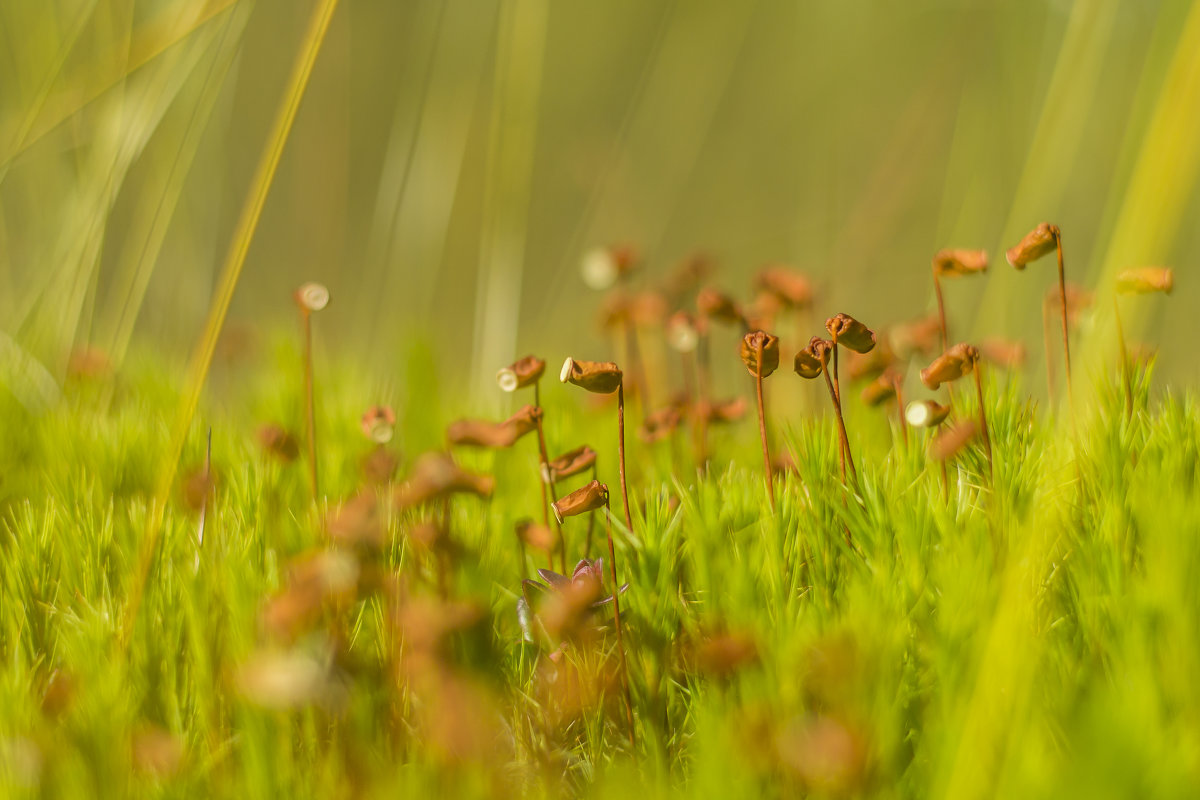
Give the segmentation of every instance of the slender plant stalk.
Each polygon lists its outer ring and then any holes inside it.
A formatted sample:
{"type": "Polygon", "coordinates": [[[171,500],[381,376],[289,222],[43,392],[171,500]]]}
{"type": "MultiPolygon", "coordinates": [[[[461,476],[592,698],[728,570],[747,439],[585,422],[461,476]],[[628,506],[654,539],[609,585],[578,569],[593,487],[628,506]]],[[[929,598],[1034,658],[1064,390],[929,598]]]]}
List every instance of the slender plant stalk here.
{"type": "Polygon", "coordinates": [[[622,626],[619,603],[619,586],[617,574],[614,544],[612,535],[611,514],[609,505],[606,500],[605,513],[607,532],[607,542],[610,558],[610,570],[612,583],[614,624],[617,637],[617,644],[621,668],[627,723],[627,730],[631,747],[636,748],[636,743],[629,676],[623,640],[622,626]]]}
{"type": "Polygon", "coordinates": [[[1054,384],[1053,367],[1051,353],[1051,333],[1050,304],[1047,299],[1043,304],[1043,335],[1046,365],[1046,372],[1048,392],[1048,397],[1052,399],[1054,396],[1054,384]]]}
{"type": "Polygon", "coordinates": [[[980,364],[977,360],[973,368],[978,401],[981,431],[989,467],[989,477],[994,483],[994,469],[992,451],[986,416],[980,364]]]}
{"type": "Polygon", "coordinates": [[[839,437],[839,455],[840,477],[844,484],[846,480],[846,464],[848,463],[856,484],[857,482],[857,474],[850,453],[847,433],[842,415],[840,402],[833,383],[827,370],[823,370],[836,415],[839,437]]]}
{"type": "MultiPolygon", "coordinates": [[[[545,440],[542,416],[539,415],[536,423],[539,451],[539,470],[541,474],[538,481],[541,491],[543,518],[544,525],[549,529],[550,523],[547,491],[548,487],[550,496],[557,496],[553,478],[548,467],[548,454],[545,440]]],[[[562,531],[562,527],[555,514],[554,523],[558,536],[560,551],[560,569],[565,575],[566,567],[566,543],[562,531]]],[[[536,409],[541,410],[540,399],[540,382],[534,382],[534,405],[536,409]]],[[[552,554],[549,554],[551,569],[552,567],[552,554]]]]}
{"type": "Polygon", "coordinates": [[[944,306],[943,293],[940,284],[940,280],[936,268],[933,272],[933,280],[934,284],[939,316],[942,352],[945,352],[948,347],[948,332],[944,306]]]}
{"type": "Polygon", "coordinates": [[[1055,238],[1060,295],[1062,332],[1068,391],[1070,395],[1072,382],[1069,342],[1067,306],[1067,298],[1065,286],[1065,273],[1061,237],[1061,233],[1056,231],[1055,238]]]}
{"type": "Polygon", "coordinates": [[[304,42],[296,61],[264,151],[254,177],[225,261],[201,339],[190,363],[187,378],[170,439],[159,470],[159,477],[126,601],[118,643],[121,653],[125,652],[130,641],[161,532],[166,503],[175,479],[178,463],[213,356],[218,338],[285,145],[322,43],[339,0],[322,0],[314,9],[304,42]]]}
{"type": "MultiPolygon", "coordinates": [[[[589,517],[588,528],[585,547],[584,556],[589,558],[592,551],[594,533],[595,515],[590,513],[589,517]]],[[[598,480],[598,468],[593,463],[592,474],[592,480],[598,480]]]]}
{"type": "Polygon", "coordinates": [[[311,312],[305,308],[301,310],[304,340],[306,419],[308,447],[309,479],[313,503],[317,504],[319,499],[318,482],[318,469],[316,453],[316,442],[312,335],[311,312]]]}
{"type": "Polygon", "coordinates": [[[197,533],[197,545],[199,549],[203,544],[206,522],[206,515],[211,477],[212,429],[210,425],[207,432],[206,449],[203,476],[204,493],[202,499],[199,514],[197,533]]]}
{"type": "Polygon", "coordinates": [[[946,503],[949,504],[950,498],[950,487],[946,459],[941,459],[940,461],[942,481],[946,503]]]}
{"type": "Polygon", "coordinates": [[[1065,286],[1065,273],[1061,237],[1061,232],[1055,229],[1055,239],[1061,307],[1061,314],[1062,334],[1066,372],[1066,380],[1068,392],[1068,402],[1074,435],[1078,440],[1078,431],[1075,410],[1069,342],[1067,307],[1067,298],[1065,286]]]}
{"type": "MultiPolygon", "coordinates": [[[[706,329],[699,331],[696,361],[698,406],[705,411],[712,399],[711,380],[711,360],[709,334],[706,329]]],[[[707,442],[708,422],[705,414],[698,414],[696,420],[696,433],[697,447],[696,458],[698,467],[702,472],[706,471],[708,460],[708,446],[707,442]]]]}
{"type": "Polygon", "coordinates": [[[907,447],[909,435],[903,399],[902,381],[899,376],[895,376],[893,383],[897,406],[899,423],[901,431],[903,444],[907,447]]]}
{"type": "Polygon", "coordinates": [[[850,470],[857,484],[857,476],[849,449],[848,437],[846,433],[842,413],[838,357],[839,357],[839,348],[836,335],[833,335],[832,340],[833,344],[832,363],[833,368],[832,387],[835,398],[835,405],[842,434],[841,443],[846,458],[850,464],[850,470]]]}
{"type": "Polygon", "coordinates": [[[1120,366],[1125,402],[1125,413],[1127,419],[1131,417],[1133,405],[1132,394],[1132,380],[1127,347],[1124,335],[1122,321],[1119,309],[1119,302],[1115,294],[1113,300],[1120,355],[1120,366]]]}
{"type": "Polygon", "coordinates": [[[772,510],[775,510],[775,500],[773,486],[772,472],[766,431],[763,394],[763,380],[762,369],[763,349],[762,342],[760,341],[756,344],[757,366],[755,377],[757,408],[760,435],[763,452],[765,475],[767,490],[772,510]]]}
{"type": "Polygon", "coordinates": [[[623,385],[624,381],[623,376],[618,386],[618,423],[619,473],[621,484],[624,513],[627,529],[632,533],[633,528],[628,495],[626,476],[624,421],[624,392],[623,385]]]}

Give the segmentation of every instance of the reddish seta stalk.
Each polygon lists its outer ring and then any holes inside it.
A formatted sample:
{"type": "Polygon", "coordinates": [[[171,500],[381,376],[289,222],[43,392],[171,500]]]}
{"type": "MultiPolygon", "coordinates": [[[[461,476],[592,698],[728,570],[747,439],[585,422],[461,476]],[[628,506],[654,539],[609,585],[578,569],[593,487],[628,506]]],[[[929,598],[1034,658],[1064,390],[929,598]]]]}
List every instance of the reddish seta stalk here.
{"type": "Polygon", "coordinates": [[[763,391],[763,345],[760,340],[756,345],[757,365],[755,379],[756,385],[757,407],[760,435],[763,452],[766,486],[772,510],[775,510],[775,501],[772,474],[772,468],[769,453],[765,422],[763,391]]]}
{"type": "Polygon", "coordinates": [[[614,621],[623,685],[628,737],[632,748],[636,748],[636,742],[629,676],[625,650],[623,643],[623,636],[619,602],[620,588],[617,575],[615,553],[612,532],[610,507],[606,499],[605,508],[605,515],[607,523],[607,541],[610,559],[614,621]]]}

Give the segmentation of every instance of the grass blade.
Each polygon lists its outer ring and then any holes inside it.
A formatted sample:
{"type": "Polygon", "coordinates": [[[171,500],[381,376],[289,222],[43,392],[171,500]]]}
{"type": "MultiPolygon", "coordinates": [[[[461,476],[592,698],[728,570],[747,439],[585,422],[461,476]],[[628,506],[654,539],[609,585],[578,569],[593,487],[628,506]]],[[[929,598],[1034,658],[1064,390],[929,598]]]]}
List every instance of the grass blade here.
{"type": "Polygon", "coordinates": [[[228,252],[200,342],[190,364],[181,402],[159,473],[159,477],[126,604],[120,638],[121,650],[125,649],[130,639],[160,534],[166,502],[173,484],[178,463],[213,355],[218,338],[276,171],[319,52],[339,0],[320,0],[313,12],[308,31],[296,62],[265,149],[253,180],[228,252]]]}

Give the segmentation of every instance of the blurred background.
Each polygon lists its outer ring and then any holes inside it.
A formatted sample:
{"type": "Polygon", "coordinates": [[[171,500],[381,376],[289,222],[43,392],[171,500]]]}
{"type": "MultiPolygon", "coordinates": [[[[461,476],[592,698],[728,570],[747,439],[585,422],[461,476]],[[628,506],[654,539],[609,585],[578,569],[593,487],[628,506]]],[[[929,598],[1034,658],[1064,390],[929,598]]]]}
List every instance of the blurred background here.
{"type": "MultiPolygon", "coordinates": [[[[708,252],[720,268],[713,282],[748,300],[752,273],[769,261],[792,264],[817,280],[819,317],[843,310],[879,327],[933,310],[929,259],[940,246],[987,248],[993,259],[988,276],[946,284],[953,339],[994,334],[1027,341],[1032,378],[1041,376],[1041,299],[1055,278],[1052,258],[1018,273],[1003,262],[1003,250],[1042,220],[1062,226],[1069,280],[1102,289],[1119,267],[1159,263],[1177,268],[1176,296],[1128,303],[1130,337],[1160,343],[1192,337],[1200,289],[1190,278],[1200,247],[1195,184],[1200,125],[1200,12],[1183,0],[603,0],[341,0],[323,40],[237,284],[228,325],[296,325],[290,292],[306,279],[326,282],[334,300],[317,325],[322,342],[386,367],[413,338],[437,345],[453,381],[486,378],[517,355],[614,357],[595,325],[597,297],[579,279],[580,258],[592,246],[629,241],[645,256],[638,284],[652,286],[692,252],[708,252]]],[[[0,350],[6,383],[61,379],[72,351],[89,344],[119,363],[133,345],[184,357],[199,339],[222,265],[317,3],[308,0],[6,0],[0,4],[0,350]]],[[[1165,348],[1159,365],[1173,380],[1195,380],[1195,361],[1178,346],[1165,348]]],[[[1101,295],[1093,328],[1103,333],[1112,304],[1101,295]]]]}

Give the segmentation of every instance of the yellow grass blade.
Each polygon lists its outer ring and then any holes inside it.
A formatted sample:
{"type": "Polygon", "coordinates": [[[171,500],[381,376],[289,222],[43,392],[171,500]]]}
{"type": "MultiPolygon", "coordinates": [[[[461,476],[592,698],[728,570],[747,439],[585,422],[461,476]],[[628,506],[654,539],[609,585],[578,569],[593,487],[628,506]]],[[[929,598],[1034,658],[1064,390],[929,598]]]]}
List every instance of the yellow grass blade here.
{"type": "Polygon", "coordinates": [[[122,652],[130,640],[161,531],[166,502],[175,478],[177,466],[207,374],[221,329],[282,154],[338,0],[320,0],[317,4],[260,162],[253,180],[227,255],[199,345],[190,363],[182,398],[167,450],[164,454],[157,485],[126,604],[120,640],[122,652]]]}
{"type": "MultiPolygon", "coordinates": [[[[1019,717],[1027,708],[1040,653],[1038,636],[1032,624],[1040,576],[1046,574],[1048,542],[1037,532],[1053,528],[1054,520],[1034,518],[1026,528],[1030,532],[1011,556],[991,627],[985,639],[970,704],[965,711],[955,751],[940,795],[950,799],[992,796],[1003,771],[1004,754],[1020,748],[1020,743],[1011,741],[1019,717]]],[[[1200,3],[1195,4],[1189,14],[1141,146],[1140,155],[1104,261],[1102,291],[1110,292],[1116,272],[1131,261],[1153,260],[1166,254],[1179,230],[1181,216],[1195,187],[1200,160],[1200,145],[1193,133],[1200,128],[1200,106],[1194,100],[1200,96],[1200,3]]],[[[1083,352],[1092,355],[1105,343],[1092,336],[1084,342],[1083,352]]],[[[1064,438],[1058,440],[1063,448],[1056,461],[1065,464],[1069,459],[1064,438]]],[[[1055,505],[1050,500],[1035,507],[1055,505]]]]}
{"type": "MultiPolygon", "coordinates": [[[[54,84],[58,79],[67,60],[91,18],[97,2],[93,2],[86,12],[77,12],[74,22],[64,38],[54,59],[54,63],[39,87],[33,101],[18,122],[10,144],[7,142],[14,156],[26,147],[28,137],[51,94],[54,84]]],[[[0,181],[2,183],[11,159],[10,155],[0,167],[0,181]]],[[[0,141],[5,141],[4,136],[0,134],[0,141]]]]}
{"type": "Polygon", "coordinates": [[[492,399],[495,408],[500,396],[489,390],[495,365],[511,360],[516,350],[529,209],[548,12],[546,0],[518,0],[502,7],[498,37],[492,117],[488,151],[489,173],[486,189],[478,273],[472,363],[473,385],[478,396],[492,399]]]}
{"type": "Polygon", "coordinates": [[[97,339],[102,350],[117,364],[123,360],[129,345],[137,319],[159,256],[209,120],[224,85],[225,78],[234,62],[244,28],[249,18],[249,8],[234,10],[215,40],[204,80],[183,130],[178,135],[178,145],[170,167],[162,179],[160,192],[157,183],[144,190],[136,212],[133,233],[125,242],[117,268],[111,295],[114,299],[100,321],[97,339]]]}
{"type": "Polygon", "coordinates": [[[75,197],[52,211],[61,218],[62,236],[48,247],[47,260],[8,319],[12,332],[19,333],[28,347],[61,370],[80,328],[88,324],[89,308],[99,275],[102,246],[106,237],[112,233],[106,229],[118,197],[132,170],[193,71],[193,67],[217,31],[205,31],[186,46],[165,55],[155,69],[145,71],[123,83],[121,89],[105,96],[94,109],[98,120],[87,146],[81,149],[75,197]]]}
{"type": "Polygon", "coordinates": [[[215,17],[236,4],[240,0],[210,0],[182,15],[176,6],[142,26],[132,37],[127,51],[115,49],[111,63],[100,66],[88,64],[63,80],[64,89],[52,96],[40,98],[32,113],[21,121],[17,130],[7,136],[0,132],[0,142],[13,141],[12,149],[0,158],[0,176],[11,162],[48,133],[121,82],[131,74],[173,48],[215,17]]]}
{"type": "MultiPolygon", "coordinates": [[[[1055,215],[1060,206],[1080,142],[1084,140],[1093,105],[1101,90],[1099,83],[1112,36],[1118,4],[1110,0],[1074,3],[1049,86],[1039,113],[1038,122],[1002,234],[1001,248],[1010,246],[1035,225],[1043,221],[1056,222],[1055,215]]],[[[972,330],[972,337],[1003,329],[1003,318],[1014,305],[1013,293],[1037,303],[1049,284],[1030,287],[1027,280],[1017,281],[1001,255],[1000,261],[987,277],[988,285],[972,330]]],[[[1073,280],[1069,238],[1066,243],[1067,278],[1073,280]]],[[[1060,390],[1065,389],[1065,381],[1059,381],[1060,390]]]]}
{"type": "MultiPolygon", "coordinates": [[[[1200,129],[1200,16],[1200,2],[1191,8],[1144,137],[1133,173],[1115,222],[1098,277],[1098,293],[1101,298],[1111,297],[1117,272],[1126,267],[1164,262],[1170,255],[1191,196],[1195,190],[1200,163],[1200,143],[1194,133],[1200,129]]],[[[1089,363],[1100,354],[1114,352],[1115,324],[1110,317],[1107,329],[1083,343],[1082,356],[1089,363]]],[[[1122,309],[1127,329],[1137,328],[1150,303],[1129,303],[1122,309]]],[[[1109,307],[1109,300],[1102,298],[1099,306],[1109,307]]]]}

